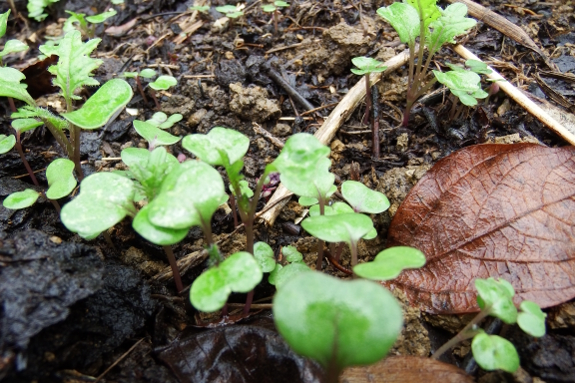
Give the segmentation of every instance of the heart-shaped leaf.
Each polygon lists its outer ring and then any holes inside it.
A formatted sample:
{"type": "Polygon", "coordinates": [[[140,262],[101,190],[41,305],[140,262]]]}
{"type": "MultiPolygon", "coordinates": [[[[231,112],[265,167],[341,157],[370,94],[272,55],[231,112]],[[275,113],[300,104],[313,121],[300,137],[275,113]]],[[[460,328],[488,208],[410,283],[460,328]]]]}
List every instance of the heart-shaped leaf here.
{"type": "Polygon", "coordinates": [[[515,291],[510,283],[503,279],[497,281],[492,278],[485,279],[475,279],[475,285],[478,292],[478,305],[483,310],[487,310],[489,314],[496,317],[509,324],[514,324],[517,320],[517,310],[513,303],[513,296],[515,295],[515,291]]]}
{"type": "Polygon", "coordinates": [[[437,162],[410,192],[394,217],[389,232],[389,246],[403,245],[418,248],[426,255],[427,263],[423,268],[414,271],[406,270],[391,283],[404,289],[409,300],[430,313],[456,313],[479,311],[473,279],[490,277],[507,279],[516,291],[515,304],[525,300],[532,300],[543,308],[559,304],[575,297],[575,283],[573,279],[575,259],[572,255],[575,238],[571,233],[575,220],[575,177],[575,147],[549,148],[531,144],[511,145],[483,145],[467,147],[437,162]]]}
{"type": "Polygon", "coordinates": [[[102,23],[109,18],[115,16],[117,13],[116,9],[111,9],[105,12],[95,15],[91,16],[87,16],[86,19],[89,22],[95,24],[102,23]]]}
{"type": "Polygon", "coordinates": [[[75,232],[85,239],[92,239],[99,235],[102,231],[106,230],[122,220],[127,214],[135,211],[132,203],[134,195],[134,188],[133,183],[130,179],[114,173],[96,173],[87,177],[81,182],[79,195],[74,200],[63,206],[61,213],[61,220],[70,231],[75,232]]]}
{"type": "Polygon", "coordinates": [[[199,310],[206,312],[213,312],[222,308],[226,302],[228,297],[232,292],[245,293],[251,291],[261,280],[263,276],[262,270],[252,255],[246,252],[238,252],[229,257],[219,265],[208,270],[198,277],[194,282],[190,290],[190,299],[193,306],[199,310]]]}
{"type": "Polygon", "coordinates": [[[536,303],[529,301],[522,301],[520,307],[521,312],[519,312],[517,319],[518,324],[522,330],[532,336],[537,337],[542,337],[546,333],[545,320],[547,314],[544,313],[536,303]]]}
{"type": "Polygon", "coordinates": [[[354,57],[351,61],[358,69],[351,68],[352,73],[359,75],[364,75],[367,73],[377,73],[385,71],[388,68],[382,64],[385,64],[373,58],[365,57],[354,57]]]}
{"type": "Polygon", "coordinates": [[[180,137],[177,137],[154,126],[150,124],[143,121],[135,120],[133,122],[136,132],[146,140],[153,146],[164,145],[172,145],[180,141],[180,137]]]}
{"type": "Polygon", "coordinates": [[[405,269],[421,268],[426,262],[425,255],[420,251],[414,248],[401,246],[386,249],[379,253],[372,262],[359,264],[353,267],[354,273],[363,278],[374,280],[390,280],[395,278],[405,269]]]}
{"type": "Polygon", "coordinates": [[[10,53],[14,53],[23,51],[27,49],[28,49],[28,45],[18,40],[14,39],[12,40],[8,40],[5,44],[4,48],[0,53],[0,59],[4,56],[10,53]]]}
{"type": "Polygon", "coordinates": [[[247,152],[249,147],[249,138],[243,134],[234,130],[221,127],[214,127],[207,135],[195,134],[186,136],[182,141],[182,147],[192,153],[197,157],[206,162],[214,166],[220,165],[226,167],[243,158],[247,152]]]}
{"type": "Polygon", "coordinates": [[[3,206],[9,209],[17,210],[26,208],[34,204],[40,195],[40,193],[32,189],[27,189],[20,192],[16,192],[11,194],[5,198],[3,202],[3,206]]]}
{"type": "Polygon", "coordinates": [[[225,192],[224,184],[219,172],[205,162],[195,161],[186,161],[178,168],[170,173],[163,182],[160,192],[150,204],[149,219],[155,225],[175,229],[184,229],[209,223],[212,216],[219,206],[227,200],[228,196],[225,192]]]}
{"type": "Polygon", "coordinates": [[[46,176],[50,187],[49,188],[46,193],[47,198],[54,200],[62,198],[68,195],[73,191],[77,184],[77,182],[73,174],[74,168],[75,166],[73,162],[67,159],[60,158],[51,162],[46,171],[46,176]]]}
{"type": "Polygon", "coordinates": [[[149,209],[149,205],[147,205],[140,210],[133,220],[132,225],[135,231],[147,240],[155,244],[163,246],[170,245],[177,243],[184,239],[189,230],[187,229],[171,229],[157,226],[151,223],[148,217],[149,209]]]}
{"type": "Polygon", "coordinates": [[[298,275],[304,272],[308,272],[312,270],[302,261],[297,261],[284,266],[277,264],[274,269],[270,274],[268,281],[270,284],[275,285],[278,290],[282,288],[286,283],[294,278],[298,275]]]}
{"type": "Polygon", "coordinates": [[[133,95],[132,87],[125,81],[121,79],[113,79],[108,81],[102,86],[85,102],[81,108],[69,113],[62,114],[62,116],[72,123],[84,129],[96,129],[105,125],[111,119],[118,115],[131,99],[133,95]]]}
{"type": "Polygon", "coordinates": [[[359,213],[378,214],[388,209],[390,205],[390,203],[386,196],[379,192],[370,189],[360,182],[354,181],[345,181],[341,187],[342,194],[346,201],[350,204],[354,211],[359,213]]]}
{"type": "Polygon", "coordinates": [[[373,228],[372,220],[366,215],[354,213],[341,214],[326,216],[316,216],[305,219],[301,224],[306,231],[316,237],[327,242],[345,242],[349,244],[356,243],[373,228]]]}
{"type": "Polygon", "coordinates": [[[291,263],[301,261],[303,260],[303,256],[301,252],[299,252],[295,246],[286,246],[282,248],[282,253],[286,260],[291,263]]]}
{"type": "Polygon", "coordinates": [[[259,241],[254,244],[254,257],[260,266],[263,272],[270,272],[274,270],[276,263],[273,250],[267,243],[259,241]]]}
{"type": "Polygon", "coordinates": [[[483,332],[474,337],[471,345],[474,358],[482,369],[490,371],[500,369],[512,373],[516,371],[519,367],[519,357],[515,348],[511,342],[497,335],[489,335],[483,332]]]}
{"type": "Polygon", "coordinates": [[[162,90],[166,90],[173,86],[177,85],[177,80],[172,76],[163,75],[158,77],[155,81],[149,84],[149,86],[153,89],[157,91],[162,90]]]}
{"type": "Polygon", "coordinates": [[[12,149],[15,145],[16,141],[16,139],[14,135],[5,136],[7,135],[0,134],[0,154],[2,154],[6,153],[12,149]]]}
{"type": "Polygon", "coordinates": [[[285,284],[276,294],[273,301],[273,314],[277,329],[295,351],[300,354],[315,359],[326,368],[332,361],[340,370],[348,366],[371,364],[384,357],[392,346],[400,332],[403,324],[401,308],[391,293],[376,283],[364,280],[345,281],[323,274],[311,271],[302,273],[285,284]]]}

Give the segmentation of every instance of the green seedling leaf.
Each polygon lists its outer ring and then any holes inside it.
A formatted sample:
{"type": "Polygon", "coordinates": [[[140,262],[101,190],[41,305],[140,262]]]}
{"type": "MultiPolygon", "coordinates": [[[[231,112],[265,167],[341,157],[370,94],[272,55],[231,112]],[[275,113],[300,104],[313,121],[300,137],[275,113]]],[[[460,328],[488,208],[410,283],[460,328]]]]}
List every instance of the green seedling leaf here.
{"type": "Polygon", "coordinates": [[[151,223],[148,215],[150,207],[151,206],[147,205],[140,210],[133,220],[132,225],[135,231],[147,240],[157,245],[166,246],[176,244],[185,238],[189,230],[190,229],[171,229],[158,226],[151,223]]]}
{"type": "Polygon", "coordinates": [[[362,237],[363,239],[367,240],[371,240],[377,237],[377,230],[374,228],[367,233],[367,234],[362,237]]]}
{"type": "Polygon", "coordinates": [[[46,193],[47,198],[54,200],[62,198],[68,195],[73,191],[77,184],[77,182],[73,175],[74,167],[74,162],[64,158],[60,158],[51,162],[46,171],[46,175],[48,182],[49,188],[46,193]]]}
{"type": "Polygon", "coordinates": [[[374,363],[384,357],[392,346],[399,334],[403,325],[401,308],[391,293],[376,283],[364,280],[345,281],[316,272],[304,272],[284,284],[275,295],[273,302],[273,313],[276,326],[281,335],[297,353],[314,359],[326,368],[333,361],[340,369],[355,365],[364,365],[374,363]]]}
{"type": "Polygon", "coordinates": [[[263,242],[256,242],[254,245],[254,256],[256,260],[260,266],[263,272],[270,272],[274,270],[276,263],[273,251],[271,247],[267,243],[263,242]]]}
{"type": "Polygon", "coordinates": [[[146,120],[146,123],[148,123],[157,127],[161,124],[167,121],[168,117],[165,113],[161,112],[155,112],[151,119],[146,120]]]}
{"type": "Polygon", "coordinates": [[[360,69],[351,69],[352,73],[359,75],[364,75],[368,73],[377,73],[385,71],[387,68],[383,63],[375,59],[367,57],[356,57],[351,60],[354,65],[360,69]]]}
{"type": "Polygon", "coordinates": [[[261,280],[263,276],[262,270],[252,255],[246,252],[239,252],[232,255],[219,265],[208,270],[201,275],[194,281],[190,290],[190,298],[192,305],[200,311],[209,312],[213,312],[222,308],[226,302],[229,294],[233,292],[244,293],[251,291],[261,280]]]}
{"type": "Polygon", "coordinates": [[[27,8],[28,12],[28,17],[33,18],[40,23],[42,21],[48,16],[46,12],[45,14],[43,10],[51,4],[60,1],[58,0],[28,0],[27,8]]]}
{"type": "Polygon", "coordinates": [[[462,66],[457,64],[445,63],[445,65],[449,67],[451,70],[456,71],[461,71],[465,72],[467,70],[462,66]]]}
{"type": "Polygon", "coordinates": [[[341,214],[326,216],[320,216],[310,217],[302,221],[301,225],[307,232],[320,239],[329,242],[345,242],[349,244],[355,243],[365,235],[370,232],[373,227],[372,221],[369,217],[362,214],[352,213],[341,214]]]}
{"type": "Polygon", "coordinates": [[[20,133],[22,133],[33,129],[44,124],[43,122],[32,118],[26,118],[22,119],[16,119],[11,122],[11,127],[12,125],[13,129],[20,133]]]}
{"type": "Polygon", "coordinates": [[[0,13],[0,38],[1,38],[5,35],[7,27],[7,22],[11,11],[10,9],[4,13],[0,13]]]}
{"type": "Polygon", "coordinates": [[[11,53],[15,53],[27,50],[28,49],[28,45],[18,40],[14,39],[12,40],[8,40],[5,44],[4,48],[0,53],[0,59],[6,55],[11,53]]]}
{"type": "Polygon", "coordinates": [[[367,279],[384,281],[394,279],[405,269],[419,268],[425,265],[426,261],[425,255],[417,249],[405,246],[399,246],[386,249],[379,253],[372,262],[359,264],[353,267],[354,273],[363,278],[367,279]]]}
{"type": "Polygon", "coordinates": [[[87,16],[86,19],[89,22],[94,24],[101,23],[102,23],[109,18],[114,16],[118,13],[115,9],[111,9],[107,11],[96,15],[91,16],[87,16]]]}
{"type": "Polygon", "coordinates": [[[481,89],[480,80],[479,75],[471,71],[463,70],[464,71],[459,70],[451,71],[444,73],[434,70],[433,72],[438,81],[449,88],[454,95],[458,97],[463,104],[467,106],[473,106],[477,104],[477,98],[485,98],[489,95],[481,89]]]}
{"type": "Polygon", "coordinates": [[[168,175],[162,184],[160,192],[150,205],[149,219],[154,225],[176,229],[183,229],[209,223],[213,214],[221,204],[227,200],[228,196],[225,192],[224,184],[219,172],[205,162],[195,161],[186,161],[168,175]]]}
{"type": "Polygon", "coordinates": [[[162,90],[166,90],[173,86],[177,85],[177,79],[172,76],[163,75],[158,77],[155,81],[149,84],[149,86],[153,89],[157,91],[162,90]]]}
{"type": "Polygon", "coordinates": [[[9,195],[5,198],[3,202],[3,206],[9,209],[17,210],[22,209],[29,207],[34,204],[40,195],[40,193],[32,189],[27,189],[20,192],[16,192],[9,195]]]}
{"type": "Polygon", "coordinates": [[[177,137],[158,128],[150,124],[143,121],[135,120],[133,122],[136,132],[151,144],[155,146],[162,145],[172,145],[178,142],[182,138],[177,137]]]}
{"type": "Polygon", "coordinates": [[[84,104],[80,109],[67,113],[62,114],[63,117],[72,123],[84,129],[96,129],[103,126],[118,115],[132,98],[133,94],[131,86],[125,81],[121,79],[112,79],[107,82],[94,93],[84,104]]]}
{"type": "Polygon", "coordinates": [[[92,239],[98,236],[102,231],[106,230],[122,220],[126,215],[135,212],[132,203],[134,196],[134,186],[131,180],[118,174],[112,173],[96,173],[87,177],[81,182],[79,195],[63,207],[61,213],[61,219],[63,223],[70,231],[75,232],[85,239],[92,239]]]}
{"type": "Polygon", "coordinates": [[[55,46],[42,45],[39,48],[42,53],[48,57],[56,54],[59,58],[57,64],[49,67],[48,71],[57,77],[53,81],[54,85],[60,87],[63,95],[66,100],[73,99],[82,99],[73,93],[84,86],[96,86],[100,83],[93,78],[91,72],[99,67],[104,61],[97,59],[93,59],[88,56],[97,46],[102,39],[92,39],[83,44],[80,31],[75,30],[67,33],[61,41],[55,46]]]}
{"type": "Polygon", "coordinates": [[[182,142],[182,147],[192,153],[203,161],[215,166],[219,165],[227,167],[243,158],[249,149],[249,138],[241,133],[234,130],[221,127],[214,127],[207,135],[197,134],[185,136],[182,142]]]}
{"type": "Polygon", "coordinates": [[[133,167],[137,166],[141,167],[145,167],[150,157],[150,151],[142,148],[127,148],[121,151],[121,155],[122,161],[129,167],[133,167]]]}
{"type": "Polygon", "coordinates": [[[233,5],[225,5],[223,6],[215,7],[216,11],[226,14],[228,13],[235,12],[237,8],[233,5]]]}
{"type": "Polygon", "coordinates": [[[163,123],[158,126],[161,129],[166,129],[170,128],[176,123],[182,120],[183,118],[184,117],[180,114],[173,114],[163,123]]]}
{"type": "Polygon", "coordinates": [[[411,45],[415,44],[415,40],[420,34],[420,21],[417,9],[407,3],[395,2],[388,7],[382,7],[377,10],[377,14],[391,24],[398,34],[401,42],[411,45]]]}
{"type": "Polygon", "coordinates": [[[289,7],[290,5],[289,3],[282,1],[279,0],[274,2],[274,5],[278,7],[289,7]]]}
{"type": "Polygon", "coordinates": [[[202,6],[196,5],[198,6],[193,6],[188,8],[193,11],[198,11],[202,13],[207,13],[210,7],[208,6],[202,6]]]}
{"type": "Polygon", "coordinates": [[[87,22],[85,18],[85,14],[81,13],[77,13],[70,11],[66,10],[65,12],[71,15],[65,22],[63,28],[64,33],[67,33],[72,31],[76,29],[74,25],[74,23],[78,23],[80,28],[80,30],[86,31],[88,30],[88,26],[87,22]]]}
{"type": "Polygon", "coordinates": [[[152,78],[156,76],[156,71],[152,69],[148,68],[146,68],[139,73],[139,76],[145,78],[152,78]]]}
{"type": "Polygon", "coordinates": [[[415,8],[420,16],[424,23],[426,29],[429,25],[429,24],[438,19],[441,15],[441,10],[436,4],[436,0],[407,0],[404,2],[415,8]]]}
{"type": "Polygon", "coordinates": [[[430,54],[435,54],[446,42],[455,43],[454,38],[455,37],[465,33],[476,25],[476,20],[465,17],[467,13],[467,6],[460,3],[456,3],[450,5],[444,10],[439,18],[430,24],[430,26],[433,30],[430,34],[426,36],[426,43],[430,50],[430,54]]]}
{"type": "Polygon", "coordinates": [[[298,251],[296,247],[289,245],[291,246],[286,246],[282,248],[282,253],[286,260],[291,263],[303,261],[303,257],[302,253],[298,251]]]}
{"type": "Polygon", "coordinates": [[[119,5],[124,3],[124,0],[111,0],[111,3],[115,5],[119,5]]]}
{"type": "MultiPolygon", "coordinates": [[[[250,188],[249,185],[248,181],[244,180],[240,180],[239,183],[240,191],[242,195],[248,198],[249,198],[253,197],[254,193],[250,188]]],[[[235,194],[234,187],[233,189],[230,185],[230,189],[231,193],[235,196],[235,194]]]]}
{"type": "Polygon", "coordinates": [[[480,367],[489,371],[500,369],[513,374],[519,367],[519,357],[515,348],[511,342],[497,335],[489,335],[483,332],[474,337],[471,345],[472,349],[473,355],[480,367]]]}
{"type": "Polygon", "coordinates": [[[267,13],[275,12],[277,8],[277,7],[271,4],[264,4],[266,5],[262,5],[261,7],[264,12],[269,12],[267,13]]]}
{"type": "Polygon", "coordinates": [[[316,198],[327,198],[328,193],[333,189],[334,175],[328,171],[332,163],[327,157],[330,151],[328,147],[320,143],[318,139],[309,134],[304,133],[300,133],[292,136],[287,140],[285,145],[277,159],[273,163],[280,173],[280,178],[285,187],[299,196],[303,196],[316,198]]]}
{"type": "Polygon", "coordinates": [[[15,145],[16,141],[15,135],[11,135],[7,136],[3,134],[0,134],[0,154],[4,154],[11,150],[15,145]]]}
{"type": "Polygon", "coordinates": [[[298,275],[302,273],[311,271],[311,269],[303,262],[300,261],[291,263],[285,266],[281,266],[280,264],[276,264],[276,267],[270,274],[268,281],[270,284],[275,285],[278,290],[282,288],[289,281],[293,279],[298,275]]]}
{"type": "MultiPolygon", "coordinates": [[[[353,214],[354,210],[347,204],[339,201],[324,207],[324,215],[328,216],[342,214],[353,214]]],[[[310,207],[309,213],[310,217],[320,216],[320,209],[319,205],[315,205],[310,207]]]]}
{"type": "Polygon", "coordinates": [[[27,105],[18,109],[17,113],[12,113],[11,118],[20,118],[24,119],[33,118],[39,118],[51,124],[57,129],[61,130],[68,129],[68,123],[66,120],[55,115],[46,109],[34,106],[27,105]]]}
{"type": "Polygon", "coordinates": [[[225,15],[229,18],[238,18],[244,15],[245,14],[241,11],[237,11],[237,12],[228,13],[225,15]]]}
{"type": "Polygon", "coordinates": [[[532,336],[537,337],[542,337],[546,333],[545,321],[546,315],[537,304],[531,301],[524,300],[520,305],[520,311],[518,315],[517,322],[520,328],[525,332],[532,336]]]}
{"type": "Polygon", "coordinates": [[[477,60],[470,59],[465,62],[466,66],[470,68],[470,70],[478,74],[484,74],[486,75],[492,73],[492,70],[488,68],[487,64],[481,61],[477,60]]]}
{"type": "Polygon", "coordinates": [[[298,203],[302,206],[311,206],[316,204],[319,202],[317,198],[303,196],[298,199],[298,203]]]}
{"type": "Polygon", "coordinates": [[[9,97],[23,101],[30,105],[35,105],[34,99],[29,94],[26,89],[28,85],[19,83],[26,77],[19,71],[9,67],[0,67],[0,96],[9,97]]]}
{"type": "Polygon", "coordinates": [[[515,294],[513,287],[509,282],[503,279],[496,280],[491,277],[487,279],[475,279],[475,285],[478,292],[477,300],[481,310],[489,310],[490,315],[494,316],[509,324],[515,323],[517,319],[517,310],[513,303],[512,299],[515,294]]]}
{"type": "Polygon", "coordinates": [[[389,208],[390,202],[384,194],[370,189],[361,183],[356,181],[345,181],[341,187],[342,194],[345,199],[351,206],[355,212],[375,214],[381,213],[389,208]]]}

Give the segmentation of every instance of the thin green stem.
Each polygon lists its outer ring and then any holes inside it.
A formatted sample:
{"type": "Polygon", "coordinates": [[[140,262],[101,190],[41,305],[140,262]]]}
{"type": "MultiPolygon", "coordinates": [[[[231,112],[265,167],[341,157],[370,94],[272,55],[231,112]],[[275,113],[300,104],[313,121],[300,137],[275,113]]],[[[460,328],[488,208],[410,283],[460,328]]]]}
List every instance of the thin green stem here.
{"type": "Polygon", "coordinates": [[[490,314],[490,308],[485,308],[466,325],[462,330],[446,343],[443,345],[432,354],[431,358],[436,360],[445,352],[453,347],[457,344],[467,339],[474,337],[478,332],[475,327],[478,323],[490,314]]]}

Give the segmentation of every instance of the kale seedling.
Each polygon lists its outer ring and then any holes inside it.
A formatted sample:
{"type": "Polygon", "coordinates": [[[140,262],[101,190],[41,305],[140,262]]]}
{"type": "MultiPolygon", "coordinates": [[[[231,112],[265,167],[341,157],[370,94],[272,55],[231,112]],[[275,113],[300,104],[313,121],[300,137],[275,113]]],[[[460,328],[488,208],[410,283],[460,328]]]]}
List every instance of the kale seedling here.
{"type": "Polygon", "coordinates": [[[424,266],[426,262],[425,255],[417,249],[405,246],[399,246],[386,249],[380,252],[373,261],[356,265],[353,268],[354,273],[360,277],[367,279],[382,281],[391,280],[395,278],[405,269],[419,268],[424,266]]]}
{"type": "Polygon", "coordinates": [[[444,10],[436,5],[436,0],[405,0],[404,4],[397,1],[388,7],[383,7],[377,10],[378,15],[388,21],[397,32],[402,43],[407,43],[409,48],[410,56],[408,76],[406,107],[403,118],[403,127],[408,125],[410,111],[415,101],[435,83],[435,79],[425,82],[429,66],[433,55],[438,52],[445,43],[454,43],[454,37],[465,33],[476,24],[475,20],[465,17],[467,13],[467,7],[460,3],[451,4],[444,10]],[[428,50],[427,60],[423,60],[425,46],[428,50]],[[420,42],[417,54],[415,50],[417,37],[420,42]]]}
{"type": "Polygon", "coordinates": [[[161,75],[155,81],[150,83],[149,87],[154,90],[154,92],[150,92],[158,110],[162,108],[161,107],[157,99],[155,92],[162,90],[167,90],[171,87],[177,85],[177,80],[173,76],[161,75]]]}
{"type": "Polygon", "coordinates": [[[303,272],[311,270],[303,260],[303,255],[293,246],[287,246],[282,248],[282,254],[288,264],[284,265],[277,263],[275,264],[273,269],[270,273],[268,280],[269,284],[275,285],[278,290],[287,282],[293,279],[297,275],[303,272]]]}
{"type": "Polygon", "coordinates": [[[242,12],[243,6],[225,5],[223,6],[215,7],[216,11],[217,11],[226,15],[225,16],[230,20],[230,27],[234,26],[233,25],[233,20],[240,17],[244,15],[243,10],[242,12]]]}
{"type": "Polygon", "coordinates": [[[206,5],[206,6],[195,5],[188,8],[192,11],[197,11],[202,13],[206,13],[208,12],[210,7],[206,5]]]}
{"type": "MultiPolygon", "coordinates": [[[[352,63],[359,69],[351,68],[352,73],[365,76],[366,88],[366,109],[364,123],[365,125],[369,119],[371,108],[371,96],[370,73],[379,73],[385,71],[387,68],[383,63],[375,59],[367,57],[356,57],[352,59],[352,63]]],[[[375,158],[379,158],[379,122],[377,118],[374,118],[372,122],[372,153],[375,158]]]]}
{"type": "Polygon", "coordinates": [[[28,18],[34,18],[36,21],[41,22],[48,16],[47,13],[44,13],[45,8],[54,3],[58,2],[60,0],[28,0],[27,6],[28,14],[28,18]]]}
{"type": "Polygon", "coordinates": [[[545,320],[546,314],[542,312],[538,305],[530,301],[522,301],[519,313],[513,302],[514,290],[511,284],[503,279],[497,281],[492,278],[486,279],[476,279],[475,284],[478,294],[477,299],[481,312],[452,339],[437,350],[431,357],[436,359],[456,344],[466,339],[473,338],[471,346],[474,358],[481,367],[486,370],[493,370],[500,369],[512,373],[519,368],[519,357],[515,348],[511,342],[499,336],[487,334],[476,326],[485,316],[493,316],[500,319],[505,323],[510,324],[517,323],[523,331],[534,337],[542,337],[545,333],[545,320]]]}
{"type": "Polygon", "coordinates": [[[274,27],[275,33],[277,36],[278,32],[278,18],[280,13],[279,10],[280,8],[289,7],[290,4],[286,2],[280,0],[276,0],[273,4],[265,4],[261,6],[264,12],[273,13],[274,27]]]}
{"type": "Polygon", "coordinates": [[[348,366],[372,364],[383,358],[397,339],[403,325],[402,312],[400,306],[392,294],[380,285],[370,281],[363,280],[345,281],[313,271],[306,271],[284,284],[275,295],[273,302],[273,313],[276,326],[291,348],[301,355],[315,359],[326,369],[326,382],[335,383],[343,369],[348,366]]]}
{"type": "MultiPolygon", "coordinates": [[[[4,48],[0,51],[0,66],[2,66],[3,57],[11,53],[15,53],[27,50],[28,46],[24,43],[15,39],[6,41],[4,48]]],[[[10,10],[0,15],[0,39],[5,35],[7,27],[7,23],[9,15],[11,11],[10,10]]]]}
{"type": "Polygon", "coordinates": [[[127,78],[134,78],[139,91],[143,99],[145,104],[148,102],[144,92],[144,90],[140,80],[140,77],[149,79],[155,77],[156,75],[156,71],[152,69],[146,68],[148,69],[145,69],[140,72],[125,72],[124,71],[123,76],[127,78]]]}
{"type": "Polygon", "coordinates": [[[89,38],[93,38],[95,34],[95,30],[96,24],[102,23],[109,18],[115,16],[118,12],[112,8],[105,12],[95,15],[91,16],[87,16],[82,13],[77,13],[70,11],[65,12],[71,15],[65,22],[62,30],[66,33],[76,29],[74,24],[77,24],[79,30],[85,35],[89,38]]]}

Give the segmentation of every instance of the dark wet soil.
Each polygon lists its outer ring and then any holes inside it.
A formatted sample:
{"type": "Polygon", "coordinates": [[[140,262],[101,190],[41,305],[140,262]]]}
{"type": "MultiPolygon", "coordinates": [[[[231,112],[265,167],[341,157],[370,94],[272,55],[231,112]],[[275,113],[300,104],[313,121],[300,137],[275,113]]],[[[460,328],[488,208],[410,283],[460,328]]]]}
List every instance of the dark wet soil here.
{"type": "MultiPolygon", "coordinates": [[[[275,331],[266,309],[235,325],[206,329],[196,327],[215,318],[198,315],[184,296],[177,296],[172,280],[159,276],[169,268],[162,249],[141,239],[126,221],[111,229],[114,248],[101,237],[88,242],[65,230],[51,204],[42,199],[32,208],[16,211],[0,208],[0,381],[12,382],[116,382],[318,382],[324,377],[319,366],[292,353],[275,331]]],[[[281,149],[253,130],[256,123],[281,141],[296,132],[314,133],[359,78],[350,72],[352,56],[367,55],[385,61],[404,50],[393,30],[374,13],[389,1],[294,1],[283,13],[277,35],[269,14],[261,12],[259,2],[247,1],[246,16],[229,25],[219,26],[222,16],[213,8],[225,1],[215,0],[208,14],[192,14],[188,9],[192,1],[127,0],[116,16],[96,28],[96,35],[102,39],[96,54],[105,62],[95,75],[102,82],[128,70],[133,71],[149,67],[178,78],[178,86],[158,95],[162,112],[182,114],[184,118],[169,131],[175,135],[207,132],[216,125],[236,129],[252,138],[243,173],[254,183],[281,149]],[[123,25],[137,18],[133,27],[113,35],[106,28],[123,25]],[[184,37],[181,33],[198,21],[202,25],[184,37]],[[298,95],[290,94],[282,83],[287,83],[298,95]]],[[[501,92],[476,108],[465,110],[458,120],[449,120],[450,102],[442,91],[415,108],[408,129],[400,126],[405,101],[406,67],[379,82],[380,157],[372,158],[370,129],[362,123],[362,106],[343,124],[332,143],[332,170],[340,181],[350,179],[353,164],[365,184],[388,195],[393,207],[375,219],[379,237],[361,246],[360,257],[370,259],[383,248],[390,219],[411,187],[439,159],[463,147],[486,142],[537,142],[554,146],[566,144],[501,92]]],[[[508,330],[519,350],[527,378],[470,369],[480,381],[575,382],[575,311],[568,306],[555,309],[566,313],[548,335],[537,341],[508,330]]],[[[561,72],[575,72],[575,42],[573,6],[565,2],[512,1],[508,4],[494,0],[483,4],[525,29],[561,72]]],[[[63,0],[49,8],[49,17],[42,23],[11,16],[7,36],[27,41],[31,48],[25,55],[7,55],[4,64],[26,70],[29,85],[38,104],[59,112],[64,106],[51,87],[45,64],[37,63],[38,45],[62,33],[64,10],[93,14],[108,6],[107,2],[63,0]]],[[[539,56],[481,22],[465,41],[466,47],[487,61],[520,88],[542,98],[547,97],[530,75],[546,65],[539,56]]],[[[85,175],[106,168],[122,169],[119,154],[124,147],[148,147],[132,128],[133,119],[149,119],[156,110],[151,98],[147,104],[136,91],[129,110],[102,131],[83,134],[81,150],[85,175]]],[[[406,328],[393,353],[426,356],[449,337],[452,330],[461,326],[461,317],[428,317],[415,308],[405,307],[406,328]]],[[[281,246],[295,244],[311,266],[316,260],[314,242],[294,222],[302,210],[294,200],[286,206],[273,227],[258,226],[256,236],[278,251],[281,246]]],[[[44,169],[52,159],[64,156],[48,131],[40,127],[24,136],[25,153],[41,184],[46,184],[44,169]]],[[[16,151],[0,155],[0,199],[32,185],[16,151]]],[[[242,233],[234,233],[232,215],[218,210],[211,224],[224,252],[229,253],[244,246],[242,233]]],[[[184,241],[173,247],[178,259],[202,250],[202,232],[192,229],[184,241]]],[[[573,103],[574,83],[546,78],[548,84],[573,103]]],[[[182,275],[186,287],[207,267],[200,256],[182,275]]],[[[9,104],[0,99],[0,134],[10,134],[9,104]]],[[[445,358],[464,368],[469,366],[466,345],[445,358]]],[[[447,47],[437,57],[434,64],[464,62],[447,47]]],[[[254,298],[269,304],[274,289],[262,281],[254,298]]],[[[325,271],[344,278],[346,274],[325,263],[325,271]]],[[[14,1],[19,11],[26,16],[25,1],[14,1]]],[[[170,148],[175,155],[186,152],[177,144],[170,148]]],[[[236,295],[229,302],[242,303],[246,296],[236,295]]],[[[342,265],[350,265],[345,252],[342,265]]],[[[3,1],[0,13],[10,7],[3,1]]]]}

